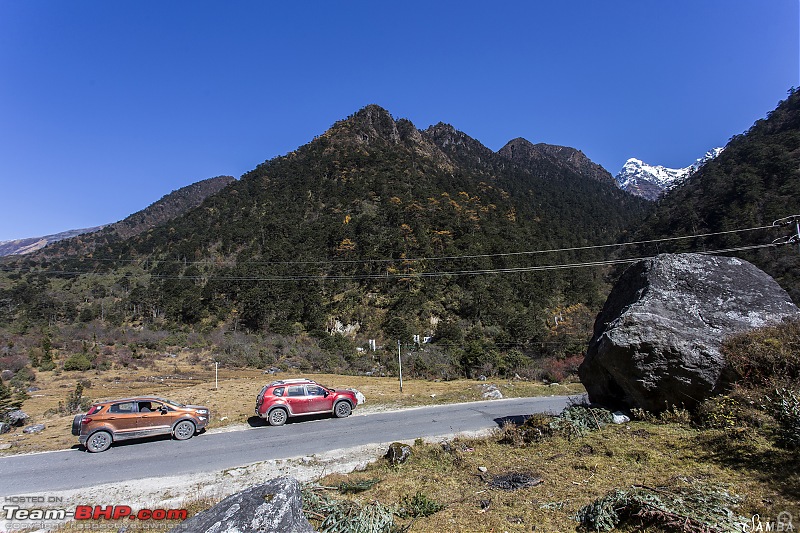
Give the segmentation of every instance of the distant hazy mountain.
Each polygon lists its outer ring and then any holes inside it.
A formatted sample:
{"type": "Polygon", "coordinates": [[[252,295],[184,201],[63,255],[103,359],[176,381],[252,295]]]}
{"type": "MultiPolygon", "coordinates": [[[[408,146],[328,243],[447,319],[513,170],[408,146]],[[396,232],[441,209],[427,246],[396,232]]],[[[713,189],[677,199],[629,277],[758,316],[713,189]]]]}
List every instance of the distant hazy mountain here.
{"type": "Polygon", "coordinates": [[[615,178],[617,183],[620,188],[633,194],[651,200],[657,200],[664,192],[677,186],[693,174],[708,161],[718,156],[725,148],[714,148],[706,153],[693,164],[683,168],[675,169],[659,166],[653,166],[635,158],[629,159],[615,178]]]}
{"type": "Polygon", "coordinates": [[[71,230],[48,236],[29,238],[0,242],[0,256],[31,254],[50,244],[72,239],[68,242],[62,242],[60,251],[69,250],[73,253],[77,251],[85,251],[83,239],[74,239],[79,236],[104,230],[91,240],[93,248],[97,243],[129,238],[161,225],[198,206],[206,198],[216,193],[236,179],[230,176],[221,176],[197,182],[167,194],[158,201],[118,222],[85,229],[71,230]]]}
{"type": "Polygon", "coordinates": [[[17,255],[24,255],[38,250],[49,244],[74,237],[82,234],[95,232],[106,226],[103,225],[90,228],[78,229],[61,232],[56,234],[39,237],[35,237],[4,241],[0,241],[0,256],[17,255]]]}

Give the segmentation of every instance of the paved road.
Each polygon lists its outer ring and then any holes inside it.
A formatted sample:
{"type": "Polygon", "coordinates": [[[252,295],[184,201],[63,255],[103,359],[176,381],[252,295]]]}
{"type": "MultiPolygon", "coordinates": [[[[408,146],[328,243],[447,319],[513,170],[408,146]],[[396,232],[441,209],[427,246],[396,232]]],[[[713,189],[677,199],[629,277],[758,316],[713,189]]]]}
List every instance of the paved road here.
{"type": "Polygon", "coordinates": [[[187,441],[177,441],[166,438],[129,441],[118,444],[103,453],[91,454],[77,448],[61,451],[0,458],[0,497],[37,492],[64,490],[144,478],[217,471],[261,461],[290,458],[369,444],[476,431],[499,426],[508,418],[517,418],[539,412],[557,413],[569,403],[569,396],[522,398],[436,406],[379,413],[355,414],[348,418],[294,419],[282,427],[263,426],[240,431],[202,434],[187,441]]]}

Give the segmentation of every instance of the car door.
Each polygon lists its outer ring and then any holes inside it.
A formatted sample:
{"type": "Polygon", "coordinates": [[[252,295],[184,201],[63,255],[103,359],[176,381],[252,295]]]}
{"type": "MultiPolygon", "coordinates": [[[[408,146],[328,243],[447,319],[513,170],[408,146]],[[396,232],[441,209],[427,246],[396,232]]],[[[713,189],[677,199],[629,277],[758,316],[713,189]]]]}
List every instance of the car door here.
{"type": "Polygon", "coordinates": [[[296,385],[287,387],[286,397],[285,395],[286,402],[291,410],[292,414],[304,414],[308,412],[308,405],[305,385],[296,385]]]}
{"type": "Polygon", "coordinates": [[[109,408],[104,421],[113,431],[115,440],[137,437],[138,429],[138,419],[139,415],[136,402],[134,401],[127,401],[112,404],[109,408]]]}
{"type": "Polygon", "coordinates": [[[170,433],[173,425],[179,413],[167,405],[157,401],[139,401],[138,404],[139,415],[138,420],[138,427],[142,436],[164,434],[170,433]]]}
{"type": "Polygon", "coordinates": [[[306,387],[307,391],[307,413],[330,412],[332,409],[333,396],[326,393],[328,392],[325,388],[318,385],[309,385],[306,387]]]}

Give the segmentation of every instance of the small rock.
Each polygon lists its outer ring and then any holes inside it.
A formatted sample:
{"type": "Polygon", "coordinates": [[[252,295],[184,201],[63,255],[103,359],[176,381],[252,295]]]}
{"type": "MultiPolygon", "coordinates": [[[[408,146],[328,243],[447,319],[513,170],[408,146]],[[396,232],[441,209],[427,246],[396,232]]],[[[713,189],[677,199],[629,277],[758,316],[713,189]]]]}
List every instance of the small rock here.
{"type": "Polygon", "coordinates": [[[7,369],[0,372],[0,377],[3,381],[7,381],[13,378],[14,374],[15,373],[10,370],[7,370],[7,369]]]}
{"type": "Polygon", "coordinates": [[[11,412],[7,416],[9,423],[13,426],[22,427],[29,416],[21,410],[16,410],[11,412]]]}
{"type": "Polygon", "coordinates": [[[384,457],[388,461],[391,466],[396,466],[407,461],[412,454],[412,449],[409,445],[397,442],[393,442],[389,447],[384,457]]]}
{"type": "Polygon", "coordinates": [[[0,423],[0,434],[2,434],[6,433],[10,431],[11,427],[9,424],[4,423],[0,423]]]}
{"type": "Polygon", "coordinates": [[[437,395],[434,393],[435,394],[431,394],[430,397],[435,399],[437,395]]]}
{"type": "Polygon", "coordinates": [[[479,472],[484,473],[486,473],[488,470],[488,468],[483,466],[480,466],[477,468],[479,472]]]}
{"type": "Polygon", "coordinates": [[[502,399],[503,396],[499,389],[496,385],[492,384],[493,385],[483,385],[483,390],[482,397],[485,399],[502,399]]]}
{"type": "Polygon", "coordinates": [[[0,444],[0,450],[7,450],[11,448],[13,444],[7,443],[3,444],[0,444]]]}
{"type": "Polygon", "coordinates": [[[46,425],[42,424],[37,424],[35,425],[29,426],[23,429],[23,433],[30,434],[38,433],[44,430],[46,425]]]}
{"type": "Polygon", "coordinates": [[[477,379],[479,380],[477,381],[486,381],[487,379],[488,378],[484,375],[479,375],[477,379]]]}
{"type": "Polygon", "coordinates": [[[612,420],[614,424],[624,424],[630,422],[630,418],[626,415],[620,411],[619,411],[612,413],[612,420]]]}
{"type": "Polygon", "coordinates": [[[224,421],[228,419],[228,417],[226,416],[224,416],[219,419],[220,421],[224,421]]]}

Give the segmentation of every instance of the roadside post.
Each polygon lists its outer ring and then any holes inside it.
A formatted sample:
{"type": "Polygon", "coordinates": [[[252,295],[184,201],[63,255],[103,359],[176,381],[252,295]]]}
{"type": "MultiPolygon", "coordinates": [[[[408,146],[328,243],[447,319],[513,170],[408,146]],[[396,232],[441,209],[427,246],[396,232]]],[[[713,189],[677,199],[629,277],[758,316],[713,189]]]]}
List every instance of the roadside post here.
{"type": "Polygon", "coordinates": [[[398,339],[397,343],[398,347],[398,357],[399,369],[400,389],[401,394],[403,391],[403,384],[402,369],[401,348],[401,343],[399,339],[398,339]]]}

